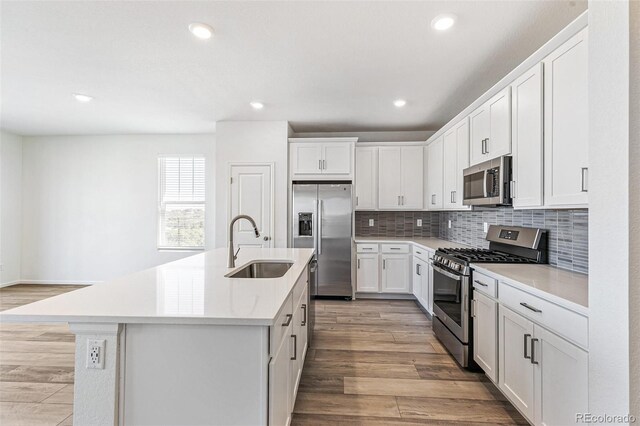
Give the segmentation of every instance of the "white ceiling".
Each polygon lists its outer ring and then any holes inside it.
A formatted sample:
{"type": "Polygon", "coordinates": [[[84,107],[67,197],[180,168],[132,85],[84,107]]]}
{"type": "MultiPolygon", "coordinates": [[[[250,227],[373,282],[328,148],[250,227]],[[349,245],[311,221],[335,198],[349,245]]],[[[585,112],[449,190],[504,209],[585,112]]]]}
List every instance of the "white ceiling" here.
{"type": "Polygon", "coordinates": [[[586,9],[586,1],[523,1],[249,2],[239,1],[217,2],[151,1],[61,2],[2,1],[1,32],[1,127],[23,135],[60,134],[188,133],[214,132],[216,120],[289,120],[296,132],[438,129],[586,9]],[[438,33],[429,26],[432,18],[443,11],[457,14],[458,24],[448,32],[438,33]],[[215,28],[215,37],[206,41],[194,38],[186,27],[193,22],[206,22],[215,28]],[[95,96],[94,102],[79,104],[70,94],[79,92],[95,96]],[[262,100],[267,107],[255,112],[249,105],[250,100],[262,100]],[[391,102],[398,97],[407,99],[407,106],[398,110],[391,102]]]}

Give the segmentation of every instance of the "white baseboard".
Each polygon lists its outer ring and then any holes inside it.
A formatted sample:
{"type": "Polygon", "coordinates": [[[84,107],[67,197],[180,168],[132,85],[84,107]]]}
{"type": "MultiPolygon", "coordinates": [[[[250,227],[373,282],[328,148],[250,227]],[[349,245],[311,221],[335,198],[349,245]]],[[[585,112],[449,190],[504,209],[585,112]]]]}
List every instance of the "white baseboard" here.
{"type": "Polygon", "coordinates": [[[25,279],[21,280],[6,284],[2,284],[2,286],[8,285],[21,284],[26,284],[49,285],[91,285],[100,283],[103,281],[88,281],[66,280],[34,280],[25,279]]]}
{"type": "Polygon", "coordinates": [[[21,281],[19,280],[14,280],[16,281],[11,281],[3,283],[0,283],[0,288],[1,288],[17,284],[21,283],[21,281]]]}

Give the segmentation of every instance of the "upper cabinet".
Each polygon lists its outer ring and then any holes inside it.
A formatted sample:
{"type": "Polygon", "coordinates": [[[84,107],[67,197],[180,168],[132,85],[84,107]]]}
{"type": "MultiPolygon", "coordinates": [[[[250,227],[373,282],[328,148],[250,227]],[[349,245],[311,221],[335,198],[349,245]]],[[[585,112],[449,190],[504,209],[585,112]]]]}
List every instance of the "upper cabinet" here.
{"type": "Polygon", "coordinates": [[[424,148],[420,146],[380,146],[379,150],[378,171],[378,209],[423,209],[423,190],[424,148]]]}
{"type": "Polygon", "coordinates": [[[588,62],[587,29],[583,29],[543,60],[544,72],[544,205],[551,207],[565,207],[586,206],[588,202],[588,84],[587,76],[588,62]]]}
{"type": "Polygon", "coordinates": [[[443,145],[444,141],[443,137],[440,137],[427,146],[427,174],[426,183],[427,189],[426,193],[427,197],[426,202],[428,210],[438,210],[443,208],[443,145]]]}
{"type": "Polygon", "coordinates": [[[377,209],[378,205],[378,147],[356,147],[355,154],[356,159],[355,164],[355,210],[368,210],[377,209]]]}
{"type": "Polygon", "coordinates": [[[469,166],[469,132],[468,117],[459,122],[443,135],[443,177],[444,187],[442,196],[443,202],[443,208],[447,210],[467,210],[472,207],[463,205],[463,170],[469,166]]]}
{"type": "Polygon", "coordinates": [[[503,155],[507,155],[511,153],[511,98],[510,87],[507,87],[487,101],[470,115],[470,154],[471,152],[470,164],[473,165],[499,157],[503,155]]]}
{"type": "Polygon", "coordinates": [[[314,180],[347,179],[353,178],[354,160],[354,149],[356,138],[289,138],[290,172],[292,180],[314,180]]]}
{"type": "Polygon", "coordinates": [[[512,171],[513,181],[511,191],[514,208],[527,208],[543,206],[543,69],[542,64],[538,64],[526,72],[511,85],[512,91],[512,148],[513,152],[512,171]]]}

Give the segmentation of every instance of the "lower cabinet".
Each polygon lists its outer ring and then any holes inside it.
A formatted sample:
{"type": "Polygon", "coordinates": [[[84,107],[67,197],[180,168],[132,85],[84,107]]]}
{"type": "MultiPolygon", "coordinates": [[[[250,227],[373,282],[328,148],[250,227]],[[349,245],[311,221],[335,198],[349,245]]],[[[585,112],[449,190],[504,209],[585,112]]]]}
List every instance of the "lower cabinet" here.
{"type": "Polygon", "coordinates": [[[294,289],[293,294],[298,296],[284,308],[286,309],[280,314],[278,322],[273,326],[278,330],[272,330],[271,335],[281,336],[277,342],[272,342],[277,348],[273,353],[269,365],[269,425],[289,425],[294,407],[303,367],[308,343],[308,313],[309,293],[307,276],[305,273],[303,282],[298,282],[297,286],[304,285],[304,290],[294,289]]]}
{"type": "Polygon", "coordinates": [[[411,284],[409,274],[409,255],[405,254],[382,254],[381,257],[382,264],[381,283],[381,292],[386,293],[411,293],[411,284]]]}
{"type": "Polygon", "coordinates": [[[587,352],[562,338],[500,304],[499,309],[499,388],[523,414],[536,425],[555,425],[575,423],[576,413],[588,412],[588,356],[587,352]]]}
{"type": "Polygon", "coordinates": [[[414,255],[412,265],[412,279],[413,293],[417,300],[424,309],[430,311],[429,305],[431,301],[431,294],[429,284],[430,284],[428,263],[414,255]]]}
{"type": "Polygon", "coordinates": [[[379,284],[379,255],[376,253],[364,253],[357,255],[356,266],[357,270],[356,275],[356,288],[358,292],[379,292],[380,287],[379,284]]]}
{"type": "Polygon", "coordinates": [[[498,376],[497,372],[498,368],[498,346],[497,318],[498,302],[483,294],[474,290],[473,295],[472,315],[473,317],[473,358],[484,371],[487,376],[496,384],[498,380],[498,376]]]}

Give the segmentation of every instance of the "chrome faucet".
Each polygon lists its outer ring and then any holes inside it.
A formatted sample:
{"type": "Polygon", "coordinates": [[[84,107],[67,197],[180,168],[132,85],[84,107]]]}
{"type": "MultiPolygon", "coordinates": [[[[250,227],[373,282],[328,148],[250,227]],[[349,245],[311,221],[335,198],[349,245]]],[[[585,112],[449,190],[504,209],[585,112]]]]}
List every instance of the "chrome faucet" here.
{"type": "Polygon", "coordinates": [[[240,248],[234,254],[234,245],[233,243],[234,239],[233,235],[233,229],[235,222],[241,219],[245,219],[249,221],[253,226],[256,238],[260,236],[257,226],[254,219],[247,215],[236,215],[231,221],[229,227],[229,250],[228,263],[227,267],[231,268],[235,267],[235,261],[240,248]]]}

